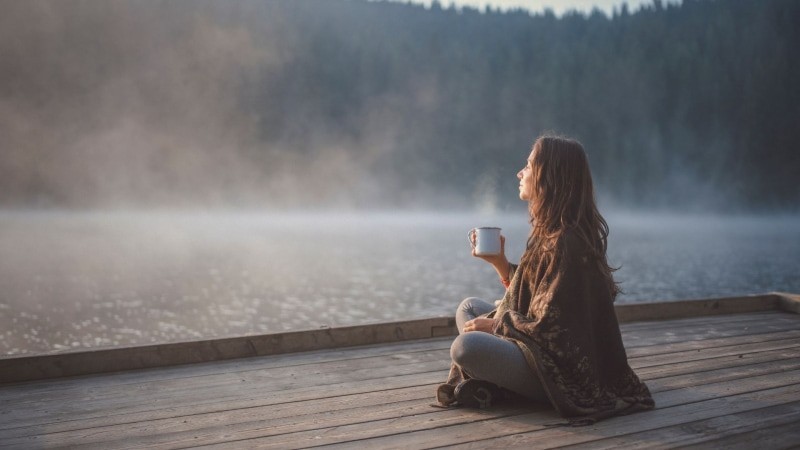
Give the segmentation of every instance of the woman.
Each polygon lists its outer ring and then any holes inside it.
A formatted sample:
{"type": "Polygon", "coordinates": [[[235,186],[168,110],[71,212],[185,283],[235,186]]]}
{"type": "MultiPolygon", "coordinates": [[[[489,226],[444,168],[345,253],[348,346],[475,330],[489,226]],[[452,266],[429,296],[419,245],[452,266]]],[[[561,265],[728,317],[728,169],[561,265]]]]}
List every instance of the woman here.
{"type": "Polygon", "coordinates": [[[460,334],[451,345],[452,366],[447,382],[437,388],[437,399],[441,405],[487,406],[507,389],[537,402],[550,402],[564,417],[581,417],[575,423],[591,423],[602,418],[653,408],[654,402],[647,388],[629,367],[612,303],[619,291],[606,258],[608,226],[595,205],[592,181],[586,155],[580,142],[546,134],[537,139],[524,168],[518,174],[520,199],[528,202],[531,226],[526,249],[518,266],[508,262],[504,253],[505,238],[501,237],[501,253],[496,256],[480,256],[494,267],[507,290],[498,307],[477,298],[466,298],[458,308],[456,319],[460,334]]]}

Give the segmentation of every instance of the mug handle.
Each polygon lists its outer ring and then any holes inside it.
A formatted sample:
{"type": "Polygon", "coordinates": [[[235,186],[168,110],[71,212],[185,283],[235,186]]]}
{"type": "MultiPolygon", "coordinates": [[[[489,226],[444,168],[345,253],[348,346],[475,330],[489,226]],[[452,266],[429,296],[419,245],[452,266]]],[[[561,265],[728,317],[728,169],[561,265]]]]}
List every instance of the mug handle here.
{"type": "Polygon", "coordinates": [[[473,242],[473,237],[476,233],[476,229],[474,228],[468,232],[468,233],[467,237],[471,247],[474,250],[476,247],[474,240],[473,242]]]}

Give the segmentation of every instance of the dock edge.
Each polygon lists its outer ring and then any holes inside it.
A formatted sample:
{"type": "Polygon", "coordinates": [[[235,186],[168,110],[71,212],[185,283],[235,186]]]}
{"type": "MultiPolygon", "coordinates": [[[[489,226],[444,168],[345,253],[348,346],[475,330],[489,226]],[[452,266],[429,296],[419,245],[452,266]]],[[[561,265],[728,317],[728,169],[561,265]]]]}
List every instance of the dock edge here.
{"type": "MultiPolygon", "coordinates": [[[[80,350],[31,355],[0,357],[0,384],[178,365],[357,346],[453,336],[457,334],[454,317],[436,317],[423,319],[257,335],[148,345],[80,350]]],[[[619,322],[648,321],[723,314],[729,314],[776,310],[800,314],[800,295],[780,292],[734,297],[615,305],[619,322]]]]}

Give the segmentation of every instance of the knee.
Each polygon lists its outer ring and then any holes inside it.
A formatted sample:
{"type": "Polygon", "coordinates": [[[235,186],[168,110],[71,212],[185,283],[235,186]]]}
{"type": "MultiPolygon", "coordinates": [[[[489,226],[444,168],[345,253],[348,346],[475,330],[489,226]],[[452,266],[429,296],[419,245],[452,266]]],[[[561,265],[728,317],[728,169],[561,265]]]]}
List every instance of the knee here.
{"type": "Polygon", "coordinates": [[[451,346],[450,353],[451,358],[454,363],[463,368],[467,368],[472,366],[480,359],[481,355],[478,332],[468,332],[460,335],[456,337],[451,346]]]}
{"type": "Polygon", "coordinates": [[[458,311],[469,312],[473,310],[474,305],[477,301],[481,301],[482,300],[476,297],[467,297],[459,304],[458,311]]]}

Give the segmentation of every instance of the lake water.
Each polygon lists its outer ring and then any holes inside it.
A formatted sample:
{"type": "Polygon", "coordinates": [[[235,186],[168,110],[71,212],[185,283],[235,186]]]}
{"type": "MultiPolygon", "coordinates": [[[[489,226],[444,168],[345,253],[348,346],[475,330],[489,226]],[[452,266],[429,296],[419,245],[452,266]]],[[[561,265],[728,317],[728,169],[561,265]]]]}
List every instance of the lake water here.
{"type": "MultiPolygon", "coordinates": [[[[78,348],[144,344],[347,325],[452,314],[461,299],[470,295],[497,300],[504,292],[491,266],[469,255],[466,232],[474,226],[500,226],[507,237],[507,255],[516,262],[521,254],[528,231],[525,213],[489,216],[472,214],[296,214],[238,213],[232,214],[0,212],[0,354],[12,355],[78,348]]],[[[609,214],[609,259],[625,292],[617,302],[672,300],[782,291],[800,292],[800,218],[721,218],[656,215],[609,214]]]]}

